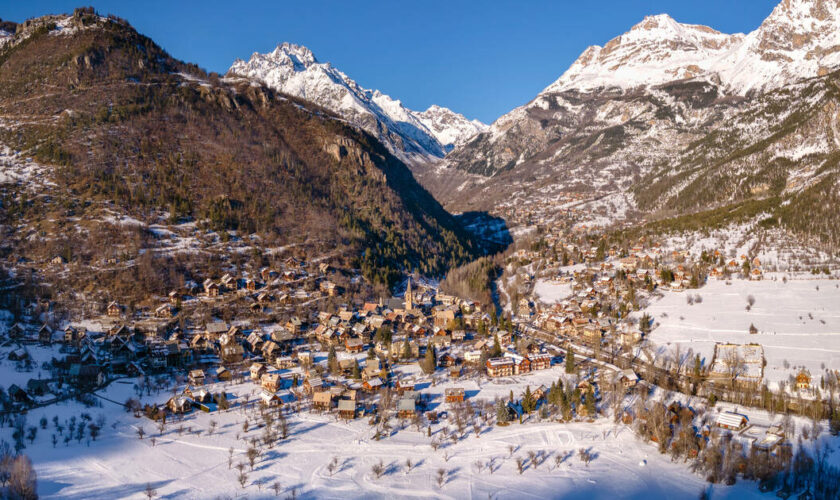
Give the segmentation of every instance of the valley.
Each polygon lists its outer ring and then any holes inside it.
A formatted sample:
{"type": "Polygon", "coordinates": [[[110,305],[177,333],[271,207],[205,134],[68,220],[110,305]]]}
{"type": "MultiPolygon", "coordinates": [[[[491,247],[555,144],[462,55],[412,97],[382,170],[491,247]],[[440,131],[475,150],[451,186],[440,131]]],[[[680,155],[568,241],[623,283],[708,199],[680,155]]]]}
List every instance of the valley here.
{"type": "Polygon", "coordinates": [[[303,45],[282,41],[274,50],[233,61],[223,75],[175,58],[124,19],[88,8],[0,24],[0,495],[12,498],[571,498],[835,498],[840,482],[840,144],[840,4],[827,0],[783,0],[753,32],[730,35],[661,15],[649,16],[603,46],[591,46],[556,80],[528,102],[487,125],[437,104],[418,112],[380,91],[366,88],[303,45]]]}

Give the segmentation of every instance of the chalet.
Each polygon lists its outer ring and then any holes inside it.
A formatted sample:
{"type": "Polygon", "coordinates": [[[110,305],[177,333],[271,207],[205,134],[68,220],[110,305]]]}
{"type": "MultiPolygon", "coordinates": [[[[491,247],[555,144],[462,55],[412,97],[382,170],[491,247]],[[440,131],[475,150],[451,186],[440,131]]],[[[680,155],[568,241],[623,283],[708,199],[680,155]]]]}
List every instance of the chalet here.
{"type": "Polygon", "coordinates": [[[626,390],[635,387],[639,380],[638,375],[631,369],[625,369],[620,372],[617,377],[618,381],[626,390]]]}
{"type": "Polygon", "coordinates": [[[455,320],[455,309],[450,307],[434,310],[434,326],[444,328],[451,322],[455,320]]]}
{"type": "Polygon", "coordinates": [[[172,304],[166,303],[168,304],[163,304],[156,308],[154,313],[155,317],[160,318],[165,318],[163,319],[172,318],[175,314],[175,308],[172,304]]]}
{"type": "Polygon", "coordinates": [[[219,353],[222,363],[227,364],[234,364],[239,363],[243,360],[244,350],[242,346],[231,337],[227,337],[220,345],[220,351],[219,353]]]}
{"type": "Polygon", "coordinates": [[[465,389],[458,387],[454,388],[449,388],[445,390],[445,401],[448,403],[459,403],[464,401],[465,397],[465,389]]]}
{"type": "Polygon", "coordinates": [[[86,334],[85,329],[79,330],[69,325],[64,331],[64,342],[67,344],[76,345],[86,334]]]}
{"type": "Polygon", "coordinates": [[[321,391],[323,386],[323,380],[319,377],[309,377],[304,381],[303,386],[304,390],[308,393],[312,394],[321,391]]]}
{"type": "Polygon", "coordinates": [[[189,383],[193,385],[198,386],[204,385],[205,379],[205,374],[203,370],[199,369],[195,369],[190,371],[188,375],[189,383]]]}
{"type": "Polygon", "coordinates": [[[29,353],[24,349],[20,348],[12,351],[6,356],[9,361],[25,361],[31,359],[29,353]]]}
{"type": "Polygon", "coordinates": [[[345,342],[345,347],[348,353],[358,353],[363,352],[364,344],[362,339],[357,338],[348,338],[345,342]]]}
{"type": "Polygon", "coordinates": [[[258,331],[252,331],[250,335],[247,337],[246,341],[251,352],[258,352],[262,351],[265,343],[262,336],[258,331]]]}
{"type": "Polygon", "coordinates": [[[362,386],[364,390],[371,391],[375,391],[384,386],[382,380],[378,377],[374,377],[363,382],[362,386]]]}
{"type": "Polygon", "coordinates": [[[319,392],[314,392],[312,400],[313,408],[317,410],[324,411],[330,411],[332,407],[332,394],[328,391],[323,391],[319,392]]]}
{"type": "Polygon", "coordinates": [[[263,375],[267,372],[267,367],[262,363],[254,363],[250,366],[249,371],[251,379],[255,381],[260,380],[263,375]]]}
{"type": "Polygon", "coordinates": [[[179,301],[180,301],[181,297],[178,291],[174,290],[173,290],[168,293],[168,297],[170,304],[176,305],[179,301]]]}
{"type": "Polygon", "coordinates": [[[338,413],[340,417],[346,419],[350,420],[356,418],[356,403],[354,400],[344,399],[340,399],[338,402],[338,413]]]}
{"type": "Polygon", "coordinates": [[[206,335],[201,334],[197,334],[191,338],[189,345],[191,349],[198,353],[202,353],[210,350],[211,344],[206,335]]]}
{"type": "Polygon", "coordinates": [[[508,357],[502,357],[500,358],[492,358],[487,360],[486,365],[487,374],[491,377],[513,376],[515,363],[514,360],[508,357]]]}
{"type": "Polygon", "coordinates": [[[31,404],[34,402],[28,393],[17,385],[13,383],[8,389],[7,393],[10,400],[16,403],[27,404],[25,405],[31,404]]]}
{"type": "Polygon", "coordinates": [[[189,412],[192,408],[192,403],[190,399],[183,397],[175,397],[173,396],[167,401],[165,405],[168,410],[174,414],[184,414],[189,412]]]}
{"type": "Polygon", "coordinates": [[[221,381],[230,381],[233,377],[232,372],[223,366],[219,366],[216,370],[216,374],[215,376],[216,380],[221,381]]]}
{"type": "Polygon", "coordinates": [[[120,305],[115,301],[113,301],[107,305],[107,315],[110,317],[118,317],[122,314],[122,309],[120,305]]]}
{"type": "Polygon", "coordinates": [[[478,350],[472,350],[464,352],[463,357],[464,362],[470,364],[476,364],[481,361],[482,351],[478,350]]]}
{"type": "Polygon", "coordinates": [[[280,389],[282,384],[281,377],[279,373],[264,373],[260,379],[261,387],[266,390],[272,392],[276,392],[280,389]]]}
{"type": "Polygon", "coordinates": [[[304,326],[303,320],[297,316],[293,316],[285,323],[285,327],[291,334],[296,335],[300,333],[304,326]]]}
{"type": "Polygon", "coordinates": [[[457,358],[449,353],[444,353],[438,357],[438,365],[442,367],[448,368],[453,366],[457,364],[457,358]]]}
{"type": "Polygon", "coordinates": [[[237,280],[232,276],[227,273],[220,278],[220,284],[227,289],[235,289],[237,280]]]}
{"type": "Polygon", "coordinates": [[[533,371],[546,369],[550,368],[552,359],[551,355],[543,353],[537,354],[530,354],[527,358],[530,362],[530,367],[533,371]]]}
{"type": "Polygon", "coordinates": [[[452,332],[451,336],[451,340],[461,342],[465,340],[466,336],[466,331],[462,330],[456,330],[452,332]]]}
{"type": "Polygon", "coordinates": [[[43,379],[31,379],[27,382],[26,389],[27,393],[34,396],[43,396],[50,390],[48,381],[43,379]]]}
{"type": "Polygon", "coordinates": [[[305,365],[311,364],[312,360],[312,353],[309,351],[300,351],[298,352],[297,353],[297,359],[300,364],[305,365]]]}
{"type": "Polygon", "coordinates": [[[290,356],[281,356],[274,359],[274,366],[279,369],[290,369],[296,366],[295,360],[290,356]]]}
{"type": "Polygon", "coordinates": [[[415,385],[414,379],[407,377],[408,378],[398,379],[394,384],[394,389],[401,395],[408,391],[414,391],[415,385]]]}
{"type": "Polygon", "coordinates": [[[132,334],[129,328],[125,324],[121,324],[114,327],[109,331],[109,335],[113,337],[126,338],[130,337],[132,334]]]}
{"type": "Polygon", "coordinates": [[[416,415],[416,401],[412,398],[403,398],[398,401],[397,408],[397,413],[399,418],[414,418],[416,415]]]}
{"type": "Polygon", "coordinates": [[[220,336],[228,331],[228,327],[226,323],[217,321],[216,322],[212,322],[205,325],[205,333],[210,340],[213,341],[217,340],[220,336]]]}
{"type": "Polygon", "coordinates": [[[53,337],[54,333],[51,327],[45,324],[38,330],[38,339],[41,344],[48,345],[52,345],[53,337]]]}
{"type": "Polygon", "coordinates": [[[811,383],[811,376],[807,371],[803,370],[797,374],[795,381],[795,385],[797,390],[801,390],[808,389],[811,383]]]}
{"type": "Polygon", "coordinates": [[[719,413],[715,421],[715,425],[718,427],[731,430],[740,430],[746,427],[749,421],[746,416],[738,413],[728,411],[724,411],[719,413]]]}
{"type": "Polygon", "coordinates": [[[463,366],[459,364],[458,365],[450,366],[449,369],[449,374],[450,378],[459,378],[463,373],[463,366]]]}
{"type": "Polygon", "coordinates": [[[251,278],[247,278],[246,280],[245,278],[245,286],[246,290],[252,292],[256,291],[257,287],[257,284],[255,280],[251,278]]]}
{"type": "Polygon", "coordinates": [[[329,296],[336,296],[338,293],[338,286],[333,282],[328,280],[324,280],[319,284],[319,288],[321,292],[325,293],[329,296]]]}
{"type": "Polygon", "coordinates": [[[260,393],[259,397],[261,404],[267,407],[278,407],[282,405],[282,400],[279,395],[274,392],[264,390],[260,393]]]}
{"type": "Polygon", "coordinates": [[[259,272],[261,279],[265,282],[269,281],[270,277],[276,276],[276,272],[272,271],[271,269],[267,267],[262,267],[259,272]]]}
{"type": "Polygon", "coordinates": [[[220,294],[220,286],[212,280],[208,278],[203,282],[203,286],[205,294],[209,297],[218,297],[220,294]]]}
{"type": "Polygon", "coordinates": [[[750,279],[753,280],[760,280],[764,277],[763,276],[761,269],[757,267],[754,267],[750,272],[750,279]]]}

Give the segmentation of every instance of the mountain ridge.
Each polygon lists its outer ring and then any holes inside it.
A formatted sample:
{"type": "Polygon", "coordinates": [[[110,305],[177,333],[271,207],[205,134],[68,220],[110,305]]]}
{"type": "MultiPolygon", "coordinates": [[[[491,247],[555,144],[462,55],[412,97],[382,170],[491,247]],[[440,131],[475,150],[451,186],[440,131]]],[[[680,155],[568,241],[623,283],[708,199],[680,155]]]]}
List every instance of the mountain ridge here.
{"type": "Polygon", "coordinates": [[[285,42],[280,44],[271,52],[263,54],[254,52],[248,61],[237,59],[231,66],[227,74],[241,76],[263,82],[274,90],[306,99],[342,116],[377,137],[394,154],[408,162],[425,162],[443,157],[447,152],[473,135],[486,129],[486,125],[477,120],[468,120],[464,116],[442,107],[433,105],[425,111],[419,112],[408,109],[401,102],[375,89],[365,89],[329,62],[321,63],[307,47],[285,42]]]}

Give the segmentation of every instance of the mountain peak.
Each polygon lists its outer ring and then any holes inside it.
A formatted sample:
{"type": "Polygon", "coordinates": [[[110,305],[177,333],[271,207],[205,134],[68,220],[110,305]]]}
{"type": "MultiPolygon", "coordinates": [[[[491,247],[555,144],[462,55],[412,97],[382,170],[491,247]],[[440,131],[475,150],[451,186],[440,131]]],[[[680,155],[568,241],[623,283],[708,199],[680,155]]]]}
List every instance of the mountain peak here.
{"type": "Polygon", "coordinates": [[[627,32],[609,41],[602,47],[597,45],[588,47],[568,70],[543,92],[552,92],[572,89],[589,90],[601,87],[629,88],[694,77],[704,73],[711,64],[742,39],[742,35],[727,35],[705,26],[679,23],[665,13],[646,17],[627,32]]]}
{"type": "Polygon", "coordinates": [[[405,107],[402,102],[374,89],[364,89],[345,74],[328,63],[320,63],[306,46],[285,42],[278,45],[272,52],[265,54],[254,53],[248,61],[236,60],[228,72],[261,81],[276,90],[314,102],[338,114],[376,137],[395,155],[406,161],[424,161],[444,156],[447,151],[484,129],[485,125],[476,121],[471,121],[445,108],[435,107],[434,112],[419,113],[405,107]]]}
{"type": "MultiPolygon", "coordinates": [[[[278,45],[270,55],[279,64],[291,65],[299,71],[318,63],[312,51],[303,45],[299,45],[288,42],[283,42],[278,45]]],[[[257,52],[255,55],[259,55],[257,52]]]]}

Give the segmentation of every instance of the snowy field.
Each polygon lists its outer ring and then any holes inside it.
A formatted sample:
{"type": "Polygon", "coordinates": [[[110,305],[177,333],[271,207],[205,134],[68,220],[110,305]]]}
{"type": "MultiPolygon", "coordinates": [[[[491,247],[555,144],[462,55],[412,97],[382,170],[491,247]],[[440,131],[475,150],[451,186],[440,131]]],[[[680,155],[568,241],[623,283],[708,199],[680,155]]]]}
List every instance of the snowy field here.
{"type": "Polygon", "coordinates": [[[767,363],[764,377],[773,385],[794,375],[799,367],[806,367],[816,379],[826,368],[837,369],[840,365],[840,281],[828,279],[790,279],[785,284],[778,274],[776,280],[768,279],[760,281],[732,280],[728,286],[726,282],[712,280],[701,289],[682,292],[664,292],[664,297],[645,309],[658,324],[649,337],[655,344],[673,349],[674,344],[680,344],[684,351],[689,348],[706,357],[706,363],[711,362],[715,342],[758,343],[764,346],[767,363]],[[702,296],[702,303],[687,304],[687,297],[702,296]],[[749,334],[751,323],[759,330],[757,334],[749,334]],[[748,312],[747,307],[750,295],[755,300],[748,312]]]}
{"type": "MultiPolygon", "coordinates": [[[[24,451],[36,464],[41,498],[88,499],[143,498],[147,482],[152,484],[161,498],[274,498],[273,483],[282,485],[282,497],[287,498],[294,487],[299,498],[494,498],[635,499],[696,498],[704,484],[702,478],[691,473],[685,463],[673,463],[653,446],[639,441],[629,428],[605,418],[593,423],[514,423],[506,427],[484,427],[477,439],[471,427],[459,442],[433,450],[424,428],[420,433],[413,427],[397,428],[391,436],[375,442],[367,417],[344,423],[332,416],[305,412],[289,418],[290,436],[259,458],[253,471],[246,468],[248,479],[245,488],[238,486],[236,470],[228,467],[228,448],[234,448],[234,464],[245,461],[246,439],[262,436],[262,429],[242,430],[245,414],[239,410],[207,414],[195,411],[182,422],[193,432],[177,433],[178,423],[170,422],[161,435],[153,422],[125,412],[119,405],[103,400],[104,407],[87,409],[74,402],[33,410],[27,416],[27,425],[35,425],[43,415],[51,422],[24,451]],[[107,419],[99,440],[51,444],[54,415],[64,420],[83,411],[107,419]],[[515,457],[527,458],[529,450],[542,454],[536,467],[529,463],[520,475],[515,457]],[[589,449],[595,457],[587,467],[577,458],[579,448],[589,449]],[[381,460],[387,472],[377,479],[370,468],[381,460]],[[331,476],[326,465],[337,456],[340,468],[331,476]],[[446,470],[445,485],[437,486],[438,469],[446,470]],[[140,425],[147,431],[144,439],[138,439],[136,429],[140,425]],[[217,431],[209,435],[210,421],[218,422],[217,431]],[[410,458],[415,465],[408,471],[404,463],[410,458]],[[489,462],[493,464],[492,475],[486,467],[489,462]],[[485,464],[479,473],[477,460],[485,464]]],[[[422,393],[431,395],[438,411],[445,409],[439,402],[446,387],[463,386],[469,398],[492,398],[554,381],[563,373],[561,365],[522,377],[481,383],[474,381],[417,384],[422,393]]],[[[714,498],[761,498],[753,483],[739,483],[732,487],[715,486],[714,498]]],[[[117,381],[100,393],[117,402],[134,395],[133,381],[117,381]]],[[[251,382],[238,385],[215,385],[210,390],[226,390],[233,403],[256,388],[251,382]]],[[[455,427],[444,419],[433,427],[433,438],[440,436],[442,426],[455,427]]],[[[0,437],[10,441],[11,428],[2,428],[0,437]]],[[[155,398],[163,402],[168,396],[164,391],[155,398]]]]}
{"type": "Polygon", "coordinates": [[[561,301],[567,298],[573,294],[571,283],[560,283],[541,279],[536,282],[534,286],[534,294],[539,298],[540,302],[547,304],[553,304],[561,301]]]}

